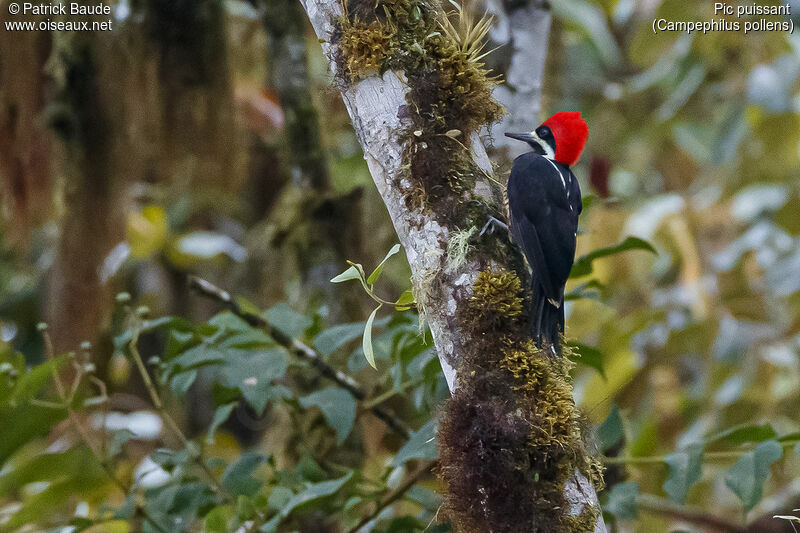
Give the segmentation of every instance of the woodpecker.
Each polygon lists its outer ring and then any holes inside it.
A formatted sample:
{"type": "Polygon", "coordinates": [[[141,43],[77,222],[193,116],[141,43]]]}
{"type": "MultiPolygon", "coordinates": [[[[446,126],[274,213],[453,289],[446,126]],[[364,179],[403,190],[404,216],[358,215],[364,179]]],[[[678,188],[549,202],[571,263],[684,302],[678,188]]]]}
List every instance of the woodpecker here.
{"type": "Polygon", "coordinates": [[[558,112],[530,133],[504,133],[508,137],[528,143],[533,150],[515,158],[507,187],[510,232],[513,240],[522,250],[532,269],[530,326],[532,336],[539,348],[549,346],[552,353],[560,355],[560,335],[564,330],[564,288],[574,261],[579,216],[582,210],[581,192],[578,181],[569,167],[578,161],[588,138],[589,129],[579,112],[558,112]]]}

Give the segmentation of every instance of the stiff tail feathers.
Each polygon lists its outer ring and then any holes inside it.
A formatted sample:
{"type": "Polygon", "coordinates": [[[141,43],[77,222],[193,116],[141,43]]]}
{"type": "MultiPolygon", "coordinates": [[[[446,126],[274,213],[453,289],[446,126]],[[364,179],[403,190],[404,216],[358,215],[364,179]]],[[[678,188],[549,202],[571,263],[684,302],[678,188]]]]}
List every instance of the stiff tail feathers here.
{"type": "Polygon", "coordinates": [[[561,335],[564,330],[564,317],[563,292],[560,298],[558,308],[549,301],[541,286],[533,279],[531,294],[532,292],[530,315],[530,334],[537,346],[551,355],[561,356],[561,335]]]}

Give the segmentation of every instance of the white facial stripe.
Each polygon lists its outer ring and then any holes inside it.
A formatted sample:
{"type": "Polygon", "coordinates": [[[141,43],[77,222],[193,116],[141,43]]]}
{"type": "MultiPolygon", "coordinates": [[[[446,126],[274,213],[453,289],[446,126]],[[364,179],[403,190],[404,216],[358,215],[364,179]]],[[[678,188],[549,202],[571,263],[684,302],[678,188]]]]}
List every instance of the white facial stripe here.
{"type": "Polygon", "coordinates": [[[538,143],[541,146],[545,153],[544,155],[549,159],[555,159],[555,154],[551,146],[545,141],[540,138],[534,130],[530,134],[538,143]]]}

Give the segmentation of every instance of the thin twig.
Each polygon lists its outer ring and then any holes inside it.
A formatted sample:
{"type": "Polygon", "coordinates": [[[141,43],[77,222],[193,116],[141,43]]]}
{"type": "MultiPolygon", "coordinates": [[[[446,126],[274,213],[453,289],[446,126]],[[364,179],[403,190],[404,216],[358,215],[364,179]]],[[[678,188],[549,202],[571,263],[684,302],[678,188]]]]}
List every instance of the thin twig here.
{"type": "Polygon", "coordinates": [[[362,408],[369,410],[387,401],[396,395],[404,392],[408,389],[420,384],[422,380],[412,380],[401,384],[396,388],[389,390],[384,393],[362,403],[362,408]]]}
{"type": "MultiPolygon", "coordinates": [[[[147,370],[137,345],[139,337],[140,328],[139,317],[136,317],[137,324],[133,328],[133,333],[129,345],[130,353],[135,362],[149,395],[154,407],[159,415],[187,450],[191,450],[189,439],[186,436],[176,422],[165,408],[162,400],[147,370]]],[[[226,501],[230,500],[214,472],[210,469],[201,456],[190,453],[198,466],[203,470],[216,493],[226,501]]]]}
{"type": "Polygon", "coordinates": [[[720,517],[707,513],[699,509],[694,509],[689,507],[677,505],[666,499],[647,494],[643,494],[638,497],[637,502],[638,509],[647,513],[652,514],[660,515],[690,523],[699,526],[715,531],[723,533],[747,533],[747,528],[739,524],[732,522],[720,517]]]}
{"type": "MultiPolygon", "coordinates": [[[[284,347],[297,357],[308,362],[318,370],[322,376],[334,382],[342,388],[346,390],[356,399],[363,402],[367,399],[367,394],[353,378],[327,364],[317,352],[307,345],[297,339],[291,337],[271,324],[261,316],[243,309],[228,292],[201,278],[194,276],[189,276],[189,286],[199,294],[205,297],[216,301],[252,326],[264,330],[280,345],[284,347]]],[[[407,439],[411,433],[405,422],[389,411],[379,406],[370,406],[370,411],[390,428],[407,439]]]]}
{"type": "MultiPolygon", "coordinates": [[[[626,457],[603,457],[603,462],[607,465],[657,465],[666,463],[666,456],[654,456],[626,457]]],[[[718,460],[716,461],[736,460],[740,458],[745,454],[754,450],[750,449],[704,452],[703,455],[704,460],[711,461],[718,460]]],[[[799,441],[793,439],[779,442],[782,448],[789,448],[795,446],[799,441]]]]}
{"type": "Polygon", "coordinates": [[[438,461],[426,461],[421,467],[404,482],[399,486],[388,494],[380,504],[368,515],[363,518],[357,525],[350,529],[348,533],[355,533],[377,517],[385,509],[401,498],[412,488],[428,473],[437,465],[438,461]]]}

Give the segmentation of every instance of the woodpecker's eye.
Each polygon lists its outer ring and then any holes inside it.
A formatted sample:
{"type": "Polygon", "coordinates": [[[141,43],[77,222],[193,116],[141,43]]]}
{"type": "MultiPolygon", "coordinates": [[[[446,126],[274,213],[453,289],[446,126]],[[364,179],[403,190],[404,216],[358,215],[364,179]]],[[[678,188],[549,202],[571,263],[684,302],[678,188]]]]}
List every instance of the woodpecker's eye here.
{"type": "Polygon", "coordinates": [[[540,127],[536,129],[536,133],[541,139],[545,140],[553,137],[552,133],[549,127],[547,126],[540,126],[540,127]]]}

